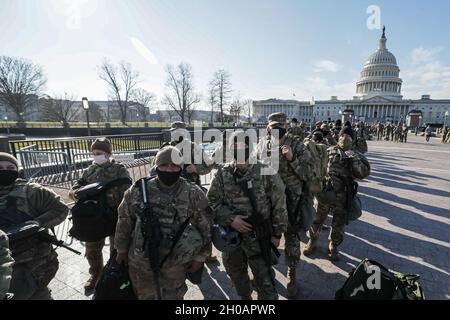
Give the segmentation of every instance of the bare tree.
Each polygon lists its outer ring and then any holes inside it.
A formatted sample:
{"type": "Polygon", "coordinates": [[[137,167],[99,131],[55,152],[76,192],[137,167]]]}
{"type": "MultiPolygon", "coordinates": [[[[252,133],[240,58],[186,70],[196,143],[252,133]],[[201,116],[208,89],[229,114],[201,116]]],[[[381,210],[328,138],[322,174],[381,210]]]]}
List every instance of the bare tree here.
{"type": "Polygon", "coordinates": [[[214,88],[210,87],[209,92],[208,99],[207,99],[209,104],[211,108],[211,115],[210,120],[211,126],[213,126],[214,120],[214,110],[217,103],[217,100],[214,88]]]}
{"type": "Polygon", "coordinates": [[[240,114],[241,114],[243,110],[243,106],[241,100],[237,96],[233,101],[230,106],[230,114],[234,117],[234,121],[237,125],[239,122],[240,118],[240,114]]]}
{"type": "Polygon", "coordinates": [[[130,106],[131,94],[134,88],[138,84],[139,73],[133,69],[130,64],[122,61],[117,65],[112,64],[105,58],[103,62],[99,67],[99,72],[98,70],[99,77],[107,83],[110,95],[114,97],[114,101],[119,108],[121,116],[121,122],[126,125],[128,107],[130,106]]]}
{"type": "Polygon", "coordinates": [[[77,98],[72,95],[68,95],[66,92],[64,96],[58,96],[54,98],[50,96],[46,96],[40,100],[41,112],[43,120],[61,122],[64,127],[68,127],[68,123],[74,120],[78,113],[81,105],[74,102],[77,98]]]}
{"type": "Polygon", "coordinates": [[[104,111],[97,103],[91,102],[89,104],[89,111],[90,119],[94,122],[100,123],[106,120],[106,115],[104,111]]]}
{"type": "Polygon", "coordinates": [[[195,92],[193,80],[192,67],[186,63],[180,63],[176,69],[169,64],[166,68],[167,76],[166,86],[167,92],[164,99],[164,104],[177,113],[183,122],[187,119],[190,123],[192,117],[195,112],[195,104],[200,103],[200,96],[195,92]]]}
{"type": "Polygon", "coordinates": [[[46,79],[40,66],[34,64],[30,61],[24,59],[5,56],[0,56],[0,101],[1,101],[12,109],[17,115],[19,125],[24,125],[24,116],[28,108],[35,102],[37,97],[40,93],[46,82],[46,79]]]}
{"type": "Polygon", "coordinates": [[[220,116],[222,125],[224,124],[224,111],[225,107],[228,103],[231,96],[232,91],[231,86],[231,76],[225,69],[220,69],[213,74],[213,78],[210,83],[210,86],[214,93],[217,98],[219,108],[220,112],[220,116]]]}
{"type": "Polygon", "coordinates": [[[168,117],[169,122],[173,122],[174,117],[178,114],[175,110],[166,110],[166,113],[168,117]]]}
{"type": "Polygon", "coordinates": [[[146,122],[148,121],[148,117],[151,112],[152,105],[154,104],[156,100],[156,96],[152,93],[149,92],[144,89],[136,89],[132,92],[133,106],[134,106],[138,109],[139,113],[143,116],[143,121],[146,122]]]}
{"type": "Polygon", "coordinates": [[[247,117],[247,121],[250,125],[251,121],[253,112],[253,104],[251,99],[246,99],[242,101],[242,109],[243,113],[247,117]]]}

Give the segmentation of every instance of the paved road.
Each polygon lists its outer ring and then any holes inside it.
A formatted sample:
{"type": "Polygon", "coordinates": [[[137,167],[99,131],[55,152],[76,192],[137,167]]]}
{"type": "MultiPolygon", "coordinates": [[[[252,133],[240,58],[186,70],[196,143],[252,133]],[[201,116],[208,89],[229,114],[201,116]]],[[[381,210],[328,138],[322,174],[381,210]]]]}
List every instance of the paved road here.
{"type": "MultiPolygon", "coordinates": [[[[318,250],[310,257],[303,257],[297,273],[301,287],[298,299],[334,299],[334,292],[342,286],[348,274],[360,260],[367,257],[379,261],[387,267],[407,273],[419,274],[425,294],[428,299],[450,299],[450,145],[442,145],[438,139],[432,139],[431,143],[426,143],[423,137],[412,136],[407,144],[398,144],[391,142],[369,142],[369,158],[372,165],[372,174],[368,180],[360,183],[360,196],[365,210],[361,219],[347,226],[345,240],[341,247],[343,259],[337,263],[332,263],[326,258],[327,230],[323,233],[318,250]]],[[[88,278],[87,263],[83,258],[59,249],[60,259],[60,270],[50,285],[54,299],[91,299],[84,294],[83,284],[88,278]]],[[[208,273],[204,275],[203,283],[200,287],[189,284],[189,290],[185,299],[238,299],[221,263],[207,265],[208,273]]],[[[287,268],[282,258],[276,269],[276,277],[281,299],[285,299],[286,293],[285,289],[287,268]]],[[[74,247],[82,248],[81,244],[74,242],[74,247]]],[[[303,236],[303,247],[307,239],[303,236]]]]}

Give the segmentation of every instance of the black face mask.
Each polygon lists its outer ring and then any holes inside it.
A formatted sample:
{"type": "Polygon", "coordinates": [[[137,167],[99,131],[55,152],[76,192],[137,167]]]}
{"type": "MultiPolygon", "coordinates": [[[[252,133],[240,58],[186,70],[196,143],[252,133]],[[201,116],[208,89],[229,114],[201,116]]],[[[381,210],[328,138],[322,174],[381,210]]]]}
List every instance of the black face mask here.
{"type": "Polygon", "coordinates": [[[283,128],[275,128],[277,129],[272,129],[277,131],[279,135],[279,139],[281,139],[286,135],[287,131],[287,129],[283,128]]]}
{"type": "Polygon", "coordinates": [[[18,171],[12,170],[0,170],[0,186],[7,186],[12,184],[18,177],[18,171]]]}
{"type": "Polygon", "coordinates": [[[249,148],[241,149],[235,148],[233,151],[233,157],[236,161],[240,158],[238,158],[238,154],[239,154],[244,151],[244,160],[247,161],[249,159],[250,155],[250,150],[249,148]]]}
{"type": "Polygon", "coordinates": [[[180,170],[176,172],[169,172],[161,171],[158,169],[156,169],[157,175],[159,180],[164,184],[168,186],[172,186],[173,185],[177,182],[180,177],[181,173],[181,170],[180,170]]]}

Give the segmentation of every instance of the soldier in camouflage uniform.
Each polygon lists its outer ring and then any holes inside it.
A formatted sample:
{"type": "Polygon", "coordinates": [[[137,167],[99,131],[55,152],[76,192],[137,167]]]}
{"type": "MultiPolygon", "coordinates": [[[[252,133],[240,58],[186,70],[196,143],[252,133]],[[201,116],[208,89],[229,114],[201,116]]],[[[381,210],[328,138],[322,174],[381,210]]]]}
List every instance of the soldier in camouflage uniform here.
{"type": "Polygon", "coordinates": [[[8,239],[5,233],[0,230],[0,301],[4,299],[5,295],[9,292],[9,288],[11,279],[12,272],[12,268],[14,261],[11,255],[9,248],[8,239]]]}
{"type": "MultiPolygon", "coordinates": [[[[200,176],[210,173],[215,167],[211,158],[205,154],[199,145],[194,142],[189,140],[188,137],[180,136],[180,138],[166,143],[161,146],[161,149],[169,145],[178,148],[182,153],[184,148],[190,148],[190,155],[184,155],[185,165],[181,176],[201,187],[200,176]],[[195,163],[196,157],[201,160],[201,163],[195,163]]],[[[170,131],[173,136],[183,135],[183,133],[186,129],[186,123],[178,121],[171,124],[171,128],[170,131]]],[[[156,167],[153,162],[150,174],[150,176],[156,176],[156,167]]]]}
{"type": "Polygon", "coordinates": [[[287,216],[284,185],[278,174],[270,175],[262,175],[261,171],[264,166],[260,161],[256,161],[253,157],[249,160],[252,151],[249,143],[245,143],[245,131],[236,131],[229,139],[228,148],[235,156],[234,160],[225,164],[218,172],[213,179],[207,196],[211,206],[215,209],[215,222],[222,226],[232,228],[241,234],[241,243],[240,247],[231,252],[223,252],[223,262],[227,273],[230,277],[239,295],[245,300],[251,299],[252,290],[248,273],[248,265],[251,268],[259,299],[264,300],[269,299],[274,300],[279,298],[275,286],[273,270],[263,258],[259,241],[250,224],[244,219],[260,213],[264,219],[269,219],[270,223],[273,244],[278,248],[282,234],[287,230],[287,216]],[[250,198],[240,186],[242,182],[251,184],[255,197],[255,205],[258,213],[254,212],[250,198]],[[241,153],[243,159],[238,158],[241,153]]]}
{"type": "MultiPolygon", "coordinates": [[[[38,184],[28,182],[18,178],[18,162],[14,157],[6,153],[0,153],[0,227],[5,233],[9,228],[33,221],[37,223],[42,227],[47,229],[55,227],[66,219],[69,209],[54,192],[38,184]]],[[[49,294],[47,286],[56,274],[59,265],[56,252],[49,243],[33,238],[10,244],[10,248],[15,261],[10,288],[16,299],[23,300],[32,298],[42,294],[49,294]]]]}
{"type": "Polygon", "coordinates": [[[290,126],[289,131],[293,136],[297,136],[298,138],[303,139],[306,137],[306,132],[305,128],[298,124],[298,120],[295,118],[294,117],[291,121],[291,125],[290,126]]]}
{"type": "Polygon", "coordinates": [[[339,137],[339,134],[342,128],[342,122],[339,118],[338,120],[336,120],[334,127],[333,125],[332,135],[335,141],[338,141],[339,137]]]}
{"type": "MultiPolygon", "coordinates": [[[[94,157],[94,161],[83,174],[81,179],[77,180],[70,190],[69,195],[72,199],[77,200],[77,190],[83,186],[93,183],[99,182],[103,182],[107,183],[120,178],[128,178],[130,182],[119,186],[116,186],[106,191],[107,204],[112,210],[116,211],[123,198],[123,194],[131,185],[131,178],[126,167],[122,164],[118,163],[111,157],[112,153],[112,149],[110,141],[105,138],[100,138],[95,140],[91,146],[91,151],[94,157]]],[[[104,265],[102,252],[105,244],[105,239],[94,242],[86,242],[86,248],[85,255],[89,264],[89,271],[90,277],[83,287],[88,291],[93,289],[96,284],[104,265]]],[[[110,255],[112,255],[114,235],[109,237],[110,245],[110,255]]]]}
{"type": "Polygon", "coordinates": [[[336,145],[337,143],[336,139],[334,137],[328,124],[325,123],[321,125],[321,131],[323,135],[323,142],[329,146],[336,145]]]}
{"type": "Polygon", "coordinates": [[[300,260],[301,250],[300,252],[299,230],[298,226],[302,224],[300,210],[302,202],[312,202],[312,196],[306,188],[306,183],[314,178],[315,173],[311,155],[304,145],[303,140],[298,138],[287,132],[286,115],[283,113],[275,113],[268,116],[268,129],[269,135],[262,138],[257,147],[258,158],[264,160],[270,158],[274,148],[279,148],[278,168],[278,172],[285,185],[286,201],[288,213],[288,225],[287,230],[284,235],[285,239],[286,261],[288,265],[288,276],[289,280],[287,288],[289,297],[293,297],[297,294],[298,288],[296,278],[296,268],[300,260]],[[274,132],[278,132],[279,141],[275,140],[274,132]]]}
{"type": "Polygon", "coordinates": [[[303,252],[307,255],[311,254],[314,250],[325,220],[330,212],[333,214],[332,227],[329,237],[329,257],[334,261],[338,261],[340,258],[338,247],[343,241],[346,218],[349,209],[346,204],[347,196],[349,182],[353,182],[354,177],[350,168],[344,158],[351,158],[353,169],[355,166],[365,166],[364,169],[370,172],[370,167],[368,162],[362,154],[356,151],[351,150],[352,140],[355,136],[354,131],[349,127],[345,127],[341,132],[341,136],[337,145],[331,147],[327,150],[328,154],[328,161],[327,178],[331,184],[336,194],[336,201],[332,204],[318,203],[317,213],[317,217],[309,232],[310,239],[303,252]]]}
{"type": "MultiPolygon", "coordinates": [[[[157,176],[145,180],[150,208],[157,217],[160,225],[161,241],[158,250],[161,262],[167,255],[166,261],[161,267],[159,277],[162,299],[169,300],[181,300],[187,291],[186,278],[186,272],[195,272],[202,268],[204,261],[211,252],[211,227],[213,223],[213,215],[204,192],[195,184],[188,181],[184,178],[180,177],[183,165],[180,152],[176,147],[168,146],[159,151],[156,156],[157,176]],[[185,229],[171,254],[170,253],[175,235],[186,220],[190,223],[185,229]]],[[[115,237],[115,247],[118,253],[117,261],[128,265],[131,280],[138,299],[143,300],[154,300],[157,296],[156,284],[154,276],[144,249],[144,238],[142,232],[142,216],[144,212],[143,196],[140,189],[143,180],[139,181],[125,193],[124,199],[118,210],[119,216],[115,237]]]]}

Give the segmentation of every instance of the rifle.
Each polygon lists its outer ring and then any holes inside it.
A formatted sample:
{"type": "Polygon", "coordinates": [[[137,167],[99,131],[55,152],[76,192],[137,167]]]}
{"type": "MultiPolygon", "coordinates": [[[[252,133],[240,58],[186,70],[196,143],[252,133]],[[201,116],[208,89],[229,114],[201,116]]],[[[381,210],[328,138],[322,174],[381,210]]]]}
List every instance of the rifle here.
{"type": "Polygon", "coordinates": [[[158,300],[162,299],[161,289],[159,280],[160,268],[159,248],[162,237],[160,228],[159,217],[154,213],[152,208],[150,205],[147,194],[146,179],[142,179],[140,188],[142,193],[144,208],[141,220],[141,229],[144,240],[143,248],[145,255],[149,260],[151,269],[153,273],[155,282],[158,300]]]}
{"type": "Polygon", "coordinates": [[[9,240],[11,244],[34,237],[34,238],[65,249],[70,251],[78,255],[82,253],[64,244],[63,240],[58,240],[55,235],[50,235],[45,228],[41,227],[37,222],[28,223],[24,224],[17,225],[6,230],[9,240]]]}
{"type": "Polygon", "coordinates": [[[349,219],[350,211],[352,207],[353,199],[357,192],[357,188],[358,184],[353,181],[353,158],[346,155],[345,152],[341,151],[340,156],[350,173],[350,175],[346,177],[343,177],[345,182],[346,203],[345,204],[345,222],[347,226],[349,223],[349,219]]]}
{"type": "MultiPolygon", "coordinates": [[[[260,245],[262,257],[269,271],[269,274],[272,284],[275,285],[275,278],[272,272],[272,265],[274,264],[272,258],[272,253],[276,256],[275,260],[282,256],[271,240],[272,236],[272,225],[270,219],[265,219],[259,211],[256,204],[256,197],[253,189],[252,180],[240,179],[235,179],[240,186],[246,196],[249,197],[253,211],[252,215],[246,219],[252,226],[260,245]]],[[[236,177],[236,170],[235,175],[236,177]]]]}

